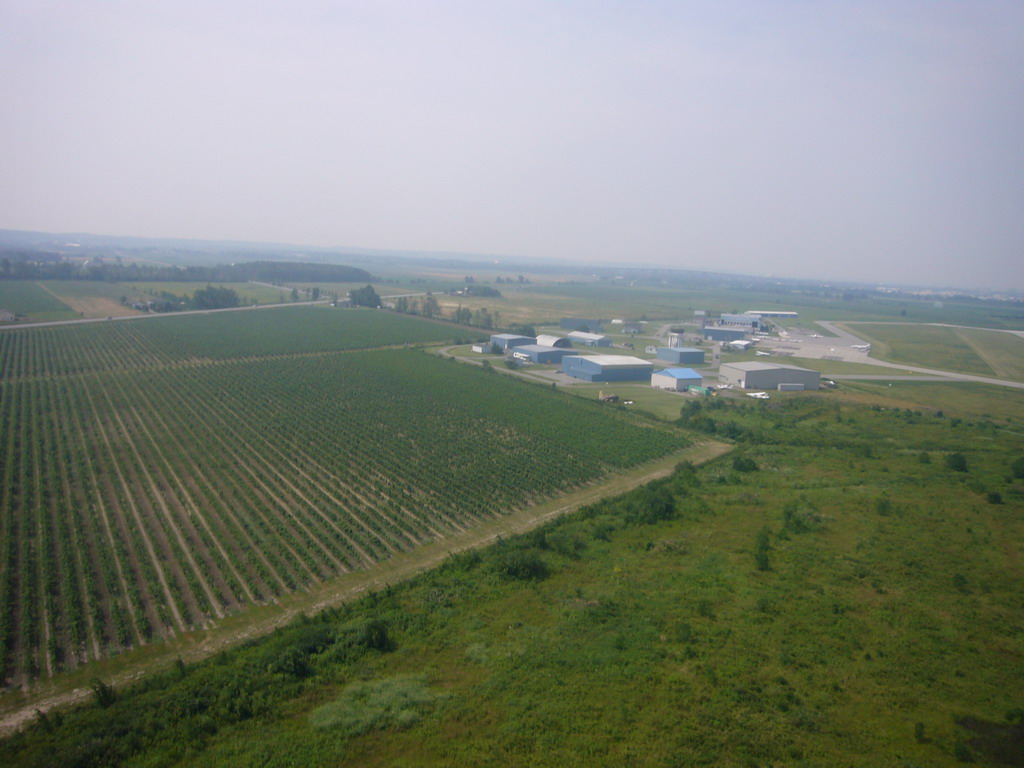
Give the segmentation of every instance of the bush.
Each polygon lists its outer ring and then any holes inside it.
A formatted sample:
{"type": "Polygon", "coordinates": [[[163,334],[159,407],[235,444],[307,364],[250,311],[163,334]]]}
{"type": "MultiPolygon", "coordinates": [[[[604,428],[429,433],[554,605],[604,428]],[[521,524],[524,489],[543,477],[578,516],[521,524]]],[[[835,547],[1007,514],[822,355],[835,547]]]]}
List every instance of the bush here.
{"type": "Polygon", "coordinates": [[[758,471],[759,467],[753,459],[745,456],[737,456],[733,458],[732,465],[734,470],[741,472],[751,472],[758,471]]]}
{"type": "Polygon", "coordinates": [[[1014,461],[1011,466],[1011,470],[1012,474],[1015,479],[1024,479],[1024,456],[1014,461]]]}
{"type": "Polygon", "coordinates": [[[541,581],[549,575],[549,570],[547,565],[536,549],[515,549],[502,553],[498,558],[496,564],[496,570],[504,579],[514,581],[541,581]]]}
{"type": "Polygon", "coordinates": [[[309,722],[314,728],[323,729],[327,728],[336,729],[342,736],[355,736],[373,729],[381,729],[395,727],[403,728],[414,724],[420,717],[422,712],[430,707],[439,696],[431,692],[421,676],[398,676],[380,680],[355,682],[347,686],[336,700],[314,710],[309,717],[309,722]]]}
{"type": "Polygon", "coordinates": [[[962,453],[956,452],[946,456],[945,461],[947,468],[959,472],[966,472],[968,468],[968,464],[966,458],[962,453]]]}

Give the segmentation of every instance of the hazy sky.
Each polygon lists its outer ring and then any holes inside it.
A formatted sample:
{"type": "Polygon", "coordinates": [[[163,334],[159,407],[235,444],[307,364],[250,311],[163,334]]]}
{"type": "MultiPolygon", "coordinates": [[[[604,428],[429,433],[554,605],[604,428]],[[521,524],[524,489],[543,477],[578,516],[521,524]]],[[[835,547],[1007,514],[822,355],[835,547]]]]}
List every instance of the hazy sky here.
{"type": "Polygon", "coordinates": [[[1024,286],[1024,2],[913,0],[694,2],[529,0],[395,1],[0,0],[0,228],[243,240],[541,257],[885,282],[909,281],[972,287],[1024,286]]]}

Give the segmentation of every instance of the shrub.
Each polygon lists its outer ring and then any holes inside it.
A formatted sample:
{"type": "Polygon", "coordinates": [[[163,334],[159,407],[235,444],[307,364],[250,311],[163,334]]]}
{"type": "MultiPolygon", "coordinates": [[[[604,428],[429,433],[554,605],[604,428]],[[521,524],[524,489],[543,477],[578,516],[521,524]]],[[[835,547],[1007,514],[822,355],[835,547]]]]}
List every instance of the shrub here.
{"type": "Polygon", "coordinates": [[[733,458],[732,466],[734,470],[741,472],[751,472],[758,471],[759,467],[751,458],[744,456],[737,456],[733,458]]]}
{"type": "Polygon", "coordinates": [[[320,729],[330,728],[338,730],[343,736],[355,736],[371,730],[395,727],[403,728],[414,724],[439,696],[429,690],[422,676],[407,675],[372,681],[361,681],[348,685],[336,700],[314,710],[309,717],[310,726],[320,729]]]}
{"type": "Polygon", "coordinates": [[[547,565],[536,549],[515,549],[502,553],[498,558],[496,564],[496,570],[505,580],[520,581],[541,581],[549,575],[549,570],[547,565]]]}
{"type": "Polygon", "coordinates": [[[1024,456],[1014,461],[1011,466],[1011,470],[1012,474],[1015,479],[1024,479],[1024,456]]]}
{"type": "Polygon", "coordinates": [[[966,472],[968,468],[968,464],[966,458],[962,453],[956,452],[946,456],[945,461],[947,468],[959,472],[966,472]]]}

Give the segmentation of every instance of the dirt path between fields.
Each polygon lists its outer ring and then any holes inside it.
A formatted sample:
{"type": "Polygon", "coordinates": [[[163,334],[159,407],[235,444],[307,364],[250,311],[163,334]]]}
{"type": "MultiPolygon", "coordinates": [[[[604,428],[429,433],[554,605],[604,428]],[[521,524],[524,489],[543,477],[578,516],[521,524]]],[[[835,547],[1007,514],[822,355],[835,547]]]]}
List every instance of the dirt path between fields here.
{"type": "Polygon", "coordinates": [[[451,554],[489,545],[499,538],[524,532],[606,497],[620,494],[653,480],[669,475],[680,462],[704,463],[730,452],[732,445],[705,440],[682,450],[538,505],[477,525],[463,533],[427,544],[362,570],[345,574],[305,591],[283,596],[278,604],[255,606],[240,614],[227,617],[211,629],[187,632],[167,642],[150,644],[138,652],[96,662],[39,684],[33,690],[4,694],[0,703],[0,736],[15,731],[36,717],[36,713],[85,701],[92,695],[90,683],[98,678],[116,686],[126,685],[148,673],[168,666],[178,657],[188,662],[198,661],[251,638],[263,636],[288,623],[302,613],[310,615],[355,599],[364,593],[398,583],[436,566],[451,554]]]}

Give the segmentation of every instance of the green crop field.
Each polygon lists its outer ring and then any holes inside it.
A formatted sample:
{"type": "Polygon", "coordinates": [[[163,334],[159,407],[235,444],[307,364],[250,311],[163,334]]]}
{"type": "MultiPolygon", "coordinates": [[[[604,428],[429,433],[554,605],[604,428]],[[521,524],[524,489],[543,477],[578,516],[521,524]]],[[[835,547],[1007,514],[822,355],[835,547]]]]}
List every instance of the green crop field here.
{"type": "MultiPolygon", "coordinates": [[[[7,765],[283,766],[287,765],[524,766],[874,766],[1020,765],[1024,669],[1022,542],[1024,538],[1024,402],[1013,400],[1012,420],[961,422],[927,408],[928,389],[903,389],[903,408],[854,394],[808,395],[773,403],[695,401],[684,412],[692,429],[733,436],[738,451],[697,469],[683,465],[669,478],[602,502],[485,550],[460,554],[433,571],[196,664],[182,664],[121,690],[94,682],[92,703],[64,713],[40,716],[32,727],[0,744],[0,762],[7,765]]],[[[961,398],[986,397],[982,388],[960,391],[961,398]]]]}
{"type": "Polygon", "coordinates": [[[79,315],[54,295],[43,288],[39,283],[32,281],[1,280],[0,285],[0,308],[38,320],[61,320],[77,318],[79,315]]]}
{"type": "Polygon", "coordinates": [[[19,684],[217,622],[226,616],[458,533],[558,492],[678,449],[688,442],[682,431],[413,349],[364,349],[443,340],[452,328],[381,311],[290,307],[3,332],[0,336],[0,596],[0,658],[5,684],[19,684]]]}
{"type": "Polygon", "coordinates": [[[26,332],[0,333],[0,380],[41,375],[176,365],[189,360],[193,363],[219,359],[324,353],[343,350],[444,341],[451,337],[453,329],[409,317],[371,310],[342,310],[307,306],[163,316],[134,320],[26,330],[26,332]]]}

